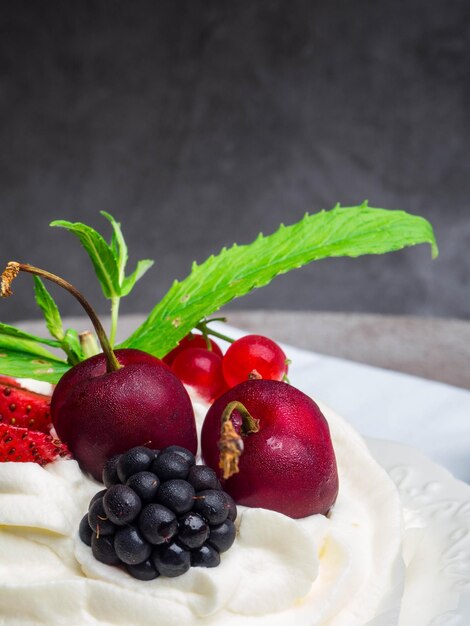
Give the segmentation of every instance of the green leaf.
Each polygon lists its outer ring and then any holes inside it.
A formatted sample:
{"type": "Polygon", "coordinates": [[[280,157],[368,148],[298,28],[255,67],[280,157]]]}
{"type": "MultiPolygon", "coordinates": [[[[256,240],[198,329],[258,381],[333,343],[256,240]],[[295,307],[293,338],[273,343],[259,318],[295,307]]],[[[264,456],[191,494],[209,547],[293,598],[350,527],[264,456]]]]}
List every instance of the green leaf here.
{"type": "Polygon", "coordinates": [[[4,347],[0,347],[0,373],[8,376],[24,378],[30,378],[55,384],[70,367],[67,363],[60,361],[34,355],[19,350],[15,350],[4,347]]]}
{"type": "Polygon", "coordinates": [[[132,289],[137,281],[153,266],[154,262],[153,260],[146,259],[138,262],[136,268],[132,274],[124,278],[121,289],[121,296],[127,296],[132,289]]]}
{"type": "Polygon", "coordinates": [[[38,305],[42,310],[46,323],[46,325],[51,335],[60,341],[64,338],[64,334],[61,317],[57,305],[39,277],[34,275],[34,284],[35,298],[38,305]]]}
{"type": "Polygon", "coordinates": [[[403,212],[372,208],[365,203],[355,207],[337,207],[330,211],[322,211],[313,215],[306,215],[301,221],[288,227],[281,225],[278,231],[265,238],[261,233],[252,244],[223,249],[219,255],[210,257],[200,265],[194,263],[190,275],[181,282],[175,281],[165,297],[158,303],[144,322],[121,346],[141,349],[158,356],[163,356],[201,320],[232,300],[268,283],[278,274],[282,274],[318,259],[345,256],[355,257],[366,254],[379,254],[422,243],[429,243],[432,248],[433,256],[437,256],[437,246],[431,225],[423,218],[403,212]]]}
{"type": "Polygon", "coordinates": [[[73,223],[63,220],[57,220],[50,223],[51,226],[56,226],[64,228],[76,235],[89,255],[102,288],[104,294],[106,298],[118,297],[120,293],[119,271],[118,262],[111,248],[102,236],[92,228],[79,222],[73,223]]]}
{"type": "Polygon", "coordinates": [[[118,267],[119,285],[122,285],[124,278],[124,273],[128,258],[128,251],[126,243],[123,236],[120,223],[116,221],[113,216],[105,211],[100,211],[100,214],[106,218],[111,224],[113,229],[113,233],[111,243],[111,248],[117,262],[118,267]]]}
{"type": "Polygon", "coordinates": [[[79,335],[76,330],[72,329],[67,329],[62,342],[62,346],[68,357],[68,360],[71,365],[74,365],[85,359],[80,341],[79,335]]]}
{"type": "Polygon", "coordinates": [[[34,356],[42,357],[53,360],[60,361],[61,359],[53,353],[48,350],[36,341],[4,334],[0,334],[0,349],[5,349],[14,350],[27,353],[34,356]]]}
{"type": "Polygon", "coordinates": [[[59,341],[43,338],[26,332],[9,325],[0,322],[0,338],[3,336],[26,340],[33,342],[50,346],[56,348],[60,348],[61,344],[59,341]]]}

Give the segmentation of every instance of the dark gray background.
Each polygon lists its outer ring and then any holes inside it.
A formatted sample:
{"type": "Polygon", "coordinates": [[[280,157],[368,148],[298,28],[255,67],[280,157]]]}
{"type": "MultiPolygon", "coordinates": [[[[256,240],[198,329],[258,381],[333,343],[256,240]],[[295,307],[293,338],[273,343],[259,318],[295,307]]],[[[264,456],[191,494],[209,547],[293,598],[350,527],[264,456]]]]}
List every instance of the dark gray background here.
{"type": "MultiPolygon", "coordinates": [[[[405,209],[425,216],[433,222],[442,253],[433,263],[426,246],[384,256],[322,261],[278,279],[268,287],[239,301],[238,307],[362,311],[470,318],[470,222],[469,218],[470,4],[464,0],[288,1],[112,1],[14,0],[0,3],[0,169],[1,263],[15,258],[57,271],[83,289],[101,313],[107,309],[85,255],[70,234],[47,226],[55,218],[85,221],[110,233],[98,210],[107,209],[122,221],[133,261],[147,257],[156,259],[156,265],[123,305],[123,312],[145,312],[162,296],[174,277],[184,278],[193,259],[201,261],[224,245],[250,242],[260,230],[270,234],[280,222],[293,223],[305,212],[368,200],[374,206],[405,209]]],[[[16,296],[0,304],[3,321],[37,316],[29,277],[16,281],[16,296]]],[[[68,295],[58,296],[64,314],[80,313],[68,295]]]]}

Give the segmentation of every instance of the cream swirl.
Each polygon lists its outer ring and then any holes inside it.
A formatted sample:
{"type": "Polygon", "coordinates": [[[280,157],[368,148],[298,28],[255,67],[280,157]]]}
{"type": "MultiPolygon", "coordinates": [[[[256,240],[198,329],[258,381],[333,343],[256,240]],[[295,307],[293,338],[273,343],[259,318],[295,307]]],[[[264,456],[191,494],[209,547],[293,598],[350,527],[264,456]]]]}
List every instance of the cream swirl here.
{"type": "Polygon", "coordinates": [[[75,461],[62,460],[43,468],[33,464],[0,464],[0,623],[12,626],[105,626],[109,625],[210,626],[235,625],[278,626],[288,621],[300,625],[363,626],[374,618],[374,624],[397,624],[403,581],[401,555],[401,507],[394,485],[370,455],[362,439],[342,419],[323,407],[329,423],[338,463],[340,491],[336,505],[328,517],[316,515],[298,521],[268,510],[240,508],[237,539],[231,549],[222,555],[221,565],[215,569],[192,568],[182,577],[171,579],[160,578],[149,582],[136,581],[118,568],[106,566],[96,561],[77,535],[78,525],[91,497],[101,486],[85,477],[75,461]]]}

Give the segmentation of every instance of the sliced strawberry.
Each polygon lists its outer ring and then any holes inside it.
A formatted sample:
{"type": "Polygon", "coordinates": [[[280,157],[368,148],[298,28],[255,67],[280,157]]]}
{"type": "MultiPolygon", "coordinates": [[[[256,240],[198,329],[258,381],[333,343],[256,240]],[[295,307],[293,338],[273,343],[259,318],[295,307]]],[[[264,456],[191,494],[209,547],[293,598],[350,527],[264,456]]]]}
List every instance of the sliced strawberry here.
{"type": "Polygon", "coordinates": [[[23,428],[0,423],[0,462],[35,462],[41,465],[45,465],[53,461],[59,457],[66,457],[70,454],[67,448],[63,443],[51,436],[42,432],[34,431],[23,428]]]}
{"type": "Polygon", "coordinates": [[[0,376],[0,423],[34,430],[49,433],[51,427],[50,406],[50,396],[37,393],[21,387],[17,380],[4,376],[0,376]]]}

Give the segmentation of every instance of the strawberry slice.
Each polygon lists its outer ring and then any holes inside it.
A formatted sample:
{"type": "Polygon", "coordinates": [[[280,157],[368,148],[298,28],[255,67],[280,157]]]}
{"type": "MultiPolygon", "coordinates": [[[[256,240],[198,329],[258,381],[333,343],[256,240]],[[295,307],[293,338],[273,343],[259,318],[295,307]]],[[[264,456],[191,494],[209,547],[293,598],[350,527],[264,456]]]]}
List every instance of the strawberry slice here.
{"type": "Polygon", "coordinates": [[[0,423],[34,430],[49,433],[51,427],[50,408],[50,396],[37,393],[21,387],[19,383],[14,379],[4,376],[0,376],[0,423]]]}
{"type": "Polygon", "coordinates": [[[48,434],[23,428],[0,423],[0,462],[35,462],[43,466],[59,457],[66,457],[70,454],[66,446],[59,440],[48,434]]]}

